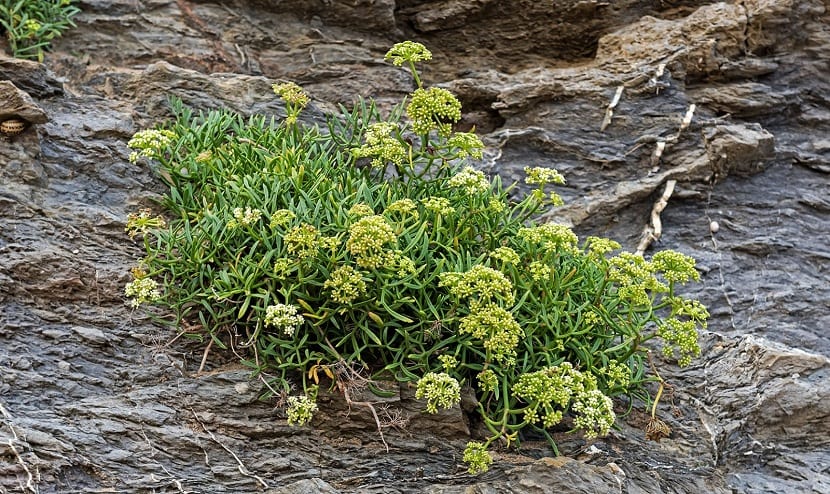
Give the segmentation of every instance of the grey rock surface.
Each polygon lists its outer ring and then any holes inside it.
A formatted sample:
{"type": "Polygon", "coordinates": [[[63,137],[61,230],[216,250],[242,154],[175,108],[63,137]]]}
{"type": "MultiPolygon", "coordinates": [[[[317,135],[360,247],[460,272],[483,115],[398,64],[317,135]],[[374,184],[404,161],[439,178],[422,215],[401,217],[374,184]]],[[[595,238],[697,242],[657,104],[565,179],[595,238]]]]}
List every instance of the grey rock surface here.
{"type": "Polygon", "coordinates": [[[470,0],[292,1],[85,0],[75,28],[60,39],[44,65],[0,57],[0,115],[26,108],[35,124],[18,136],[0,138],[0,492],[374,492],[573,493],[830,492],[830,332],[830,179],[830,14],[826,0],[554,2],[470,0]],[[338,394],[325,395],[312,427],[290,428],[274,403],[257,399],[264,387],[231,355],[211,351],[204,372],[198,373],[204,346],[173,335],[127,305],[121,293],[142,250],[123,234],[127,213],[150,204],[162,188],[146,165],[129,164],[126,143],[133,133],[167,117],[168,94],[199,109],[226,107],[242,113],[285,114],[269,89],[273,80],[293,80],[310,89],[317,108],[308,117],[371,94],[387,105],[413,89],[407,73],[382,61],[388,46],[405,38],[424,42],[436,55],[423,77],[461,95],[467,127],[475,125],[490,147],[480,166],[509,180],[520,180],[524,166],[556,166],[569,180],[562,193],[569,205],[550,212],[549,220],[572,223],[580,234],[607,234],[634,250],[666,180],[679,181],[663,215],[663,234],[656,247],[677,249],[697,258],[703,282],[687,288],[712,311],[711,332],[702,335],[703,357],[687,368],[660,367],[673,389],[661,412],[674,434],[656,444],[643,438],[648,411],[635,409],[610,436],[589,443],[567,434],[556,438],[565,457],[553,458],[543,442],[525,441],[521,451],[499,451],[493,470],[477,478],[466,474],[459,454],[471,430],[461,409],[426,417],[407,388],[389,401],[409,419],[407,430],[385,430],[387,453],[367,407],[349,407],[338,394]],[[696,105],[689,125],[680,129],[692,103],[696,105]],[[609,116],[608,107],[621,86],[620,99],[609,116]]]}

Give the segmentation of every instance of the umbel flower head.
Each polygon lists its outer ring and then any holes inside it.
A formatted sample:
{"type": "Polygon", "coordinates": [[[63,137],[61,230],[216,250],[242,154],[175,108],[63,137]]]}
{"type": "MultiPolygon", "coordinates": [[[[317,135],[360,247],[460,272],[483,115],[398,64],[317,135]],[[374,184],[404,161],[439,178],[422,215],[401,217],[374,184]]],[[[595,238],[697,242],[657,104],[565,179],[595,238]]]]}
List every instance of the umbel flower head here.
{"type": "Polygon", "coordinates": [[[402,165],[407,155],[407,151],[403,144],[394,135],[398,130],[396,124],[385,122],[371,124],[367,130],[364,137],[365,143],[363,146],[351,149],[351,153],[357,158],[372,158],[371,164],[373,167],[380,168],[391,162],[397,165],[402,165]]]}
{"type": "Polygon", "coordinates": [[[486,178],[483,172],[475,169],[471,166],[467,166],[458,173],[449,179],[448,184],[450,187],[461,188],[469,195],[473,195],[490,189],[490,183],[486,178]]]}
{"type": "Polygon", "coordinates": [[[355,256],[358,266],[371,269],[379,267],[388,257],[384,255],[384,245],[394,243],[397,239],[393,229],[382,215],[373,215],[364,217],[349,227],[350,236],[347,242],[346,246],[350,253],[355,256]]]}
{"type": "Polygon", "coordinates": [[[493,459],[483,443],[474,441],[470,441],[467,445],[464,451],[463,457],[463,461],[469,465],[468,472],[472,475],[488,471],[493,459]]]}
{"type": "Polygon", "coordinates": [[[157,282],[151,278],[149,278],[142,268],[137,267],[132,269],[134,280],[126,285],[125,290],[125,296],[132,298],[130,305],[136,309],[140,304],[153,302],[161,297],[157,282]]]}
{"type": "Polygon", "coordinates": [[[461,103],[452,93],[445,89],[433,87],[428,89],[419,88],[412,93],[410,102],[407,108],[407,114],[411,121],[414,132],[419,135],[428,134],[431,130],[436,129],[441,137],[449,137],[452,132],[452,123],[459,121],[461,117],[461,103]]]}
{"type": "Polygon", "coordinates": [[[141,156],[149,159],[160,158],[164,149],[171,144],[173,139],[178,136],[172,130],[158,130],[150,129],[138,132],[127,143],[128,147],[138,150],[130,154],[129,159],[130,163],[136,163],[141,156]]]}
{"type": "Polygon", "coordinates": [[[422,44],[411,41],[397,43],[385,54],[385,60],[391,60],[395,66],[402,66],[404,62],[417,62],[431,60],[432,56],[431,52],[422,44]]]}
{"type": "Polygon", "coordinates": [[[417,382],[416,399],[427,398],[427,412],[432,414],[437,413],[438,406],[447,409],[460,402],[460,385],[457,380],[445,373],[428,372],[417,382]]]}
{"type": "Polygon", "coordinates": [[[287,407],[286,411],[287,417],[287,421],[289,425],[296,425],[303,426],[310,422],[313,417],[314,412],[318,411],[318,407],[314,400],[308,396],[304,395],[302,396],[289,396],[287,400],[287,407]]]}
{"type": "Polygon", "coordinates": [[[266,326],[274,327],[281,330],[287,336],[293,336],[297,328],[304,323],[304,319],[302,315],[297,314],[298,310],[297,306],[282,304],[267,306],[264,322],[266,326]]]}

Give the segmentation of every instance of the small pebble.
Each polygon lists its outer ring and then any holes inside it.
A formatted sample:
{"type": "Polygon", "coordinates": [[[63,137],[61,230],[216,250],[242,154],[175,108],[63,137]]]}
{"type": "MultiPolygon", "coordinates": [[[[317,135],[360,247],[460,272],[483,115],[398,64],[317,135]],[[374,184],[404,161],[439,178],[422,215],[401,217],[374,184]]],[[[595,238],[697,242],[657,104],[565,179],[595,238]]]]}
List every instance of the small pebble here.
{"type": "Polygon", "coordinates": [[[716,221],[711,221],[709,226],[711,234],[712,233],[717,233],[719,230],[719,223],[716,221]]]}

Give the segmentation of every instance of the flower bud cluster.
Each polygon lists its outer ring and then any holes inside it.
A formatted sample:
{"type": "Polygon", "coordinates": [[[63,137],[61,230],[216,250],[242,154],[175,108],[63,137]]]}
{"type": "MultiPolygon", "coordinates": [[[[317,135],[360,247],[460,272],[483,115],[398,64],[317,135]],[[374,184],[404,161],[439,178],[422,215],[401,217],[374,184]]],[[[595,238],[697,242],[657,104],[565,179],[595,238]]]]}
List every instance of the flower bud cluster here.
{"type": "Polygon", "coordinates": [[[419,215],[417,208],[417,204],[411,199],[401,199],[394,202],[386,208],[385,213],[393,214],[394,213],[401,215],[402,217],[411,216],[416,219],[418,219],[419,215]]]}
{"type": "Polygon", "coordinates": [[[384,251],[384,245],[397,242],[397,238],[392,227],[382,215],[365,216],[349,227],[350,236],[346,244],[348,251],[355,256],[358,266],[365,268],[373,269],[383,265],[387,258],[384,251]]]}
{"type": "Polygon", "coordinates": [[[492,369],[487,369],[482,371],[477,375],[477,379],[479,384],[479,389],[482,391],[495,391],[498,384],[498,377],[492,369]]]}
{"type": "Polygon", "coordinates": [[[447,409],[460,402],[460,384],[456,379],[445,373],[428,372],[417,382],[416,399],[427,399],[427,412],[433,414],[438,412],[438,406],[447,409]]]}
{"type": "Polygon", "coordinates": [[[423,44],[411,41],[406,41],[395,44],[386,54],[384,59],[388,60],[390,59],[395,66],[401,66],[405,62],[417,62],[431,60],[432,54],[423,44]]]}
{"type": "Polygon", "coordinates": [[[686,321],[682,321],[674,317],[670,317],[658,325],[657,335],[664,340],[664,345],[662,351],[663,355],[670,358],[675,356],[675,354],[679,354],[678,365],[682,367],[690,364],[692,358],[700,355],[701,351],[698,341],[698,333],[696,327],[695,321],[691,320],[686,321]]]}
{"type": "Polygon", "coordinates": [[[627,389],[630,383],[632,371],[627,365],[611,359],[606,367],[602,371],[606,378],[607,385],[608,389],[615,388],[627,389]]]}
{"type": "Polygon", "coordinates": [[[528,267],[528,270],[530,274],[532,279],[536,282],[542,282],[550,280],[552,272],[552,268],[548,265],[540,261],[532,261],[528,267]]]}
{"type": "Polygon", "coordinates": [[[249,226],[260,220],[262,214],[261,210],[247,207],[244,210],[239,207],[233,209],[233,219],[229,220],[227,224],[227,228],[232,229],[241,226],[249,226]]]}
{"type": "Polygon", "coordinates": [[[324,282],[324,289],[330,290],[331,295],[331,299],[338,303],[347,305],[351,303],[366,292],[366,284],[361,273],[357,270],[350,266],[342,266],[331,273],[330,277],[324,282]]]}
{"type": "Polygon", "coordinates": [[[287,400],[287,407],[286,411],[287,417],[287,421],[289,425],[297,425],[301,426],[310,422],[313,417],[314,412],[318,411],[318,407],[314,400],[305,395],[303,396],[289,396],[287,400]]]}
{"type": "Polygon", "coordinates": [[[273,271],[276,278],[284,281],[293,269],[294,260],[286,257],[281,257],[274,262],[273,271]]]}
{"type": "Polygon", "coordinates": [[[666,292],[668,288],[657,280],[654,275],[655,269],[652,263],[644,260],[642,256],[626,252],[623,252],[609,260],[610,267],[608,279],[618,284],[618,295],[636,305],[647,305],[651,303],[649,292],[666,292]]]}
{"type": "Polygon", "coordinates": [[[431,196],[431,197],[421,200],[422,203],[427,210],[432,212],[436,215],[443,216],[448,216],[455,213],[455,209],[447,198],[431,196]]]}
{"type": "Polygon", "coordinates": [[[127,220],[125,230],[130,237],[133,238],[139,234],[145,235],[150,229],[156,229],[165,227],[166,224],[164,219],[160,216],[151,216],[151,210],[146,208],[141,210],[137,213],[129,213],[127,220]]]}
{"type": "Polygon", "coordinates": [[[591,439],[601,436],[607,435],[615,420],[616,416],[613,410],[613,402],[610,398],[597,389],[590,389],[577,394],[572,405],[572,409],[577,415],[574,421],[574,427],[583,430],[585,439],[591,439]]]}
{"type": "Polygon", "coordinates": [[[264,322],[265,325],[281,329],[285,335],[290,337],[294,335],[296,329],[304,323],[304,316],[297,314],[298,310],[297,306],[281,304],[267,306],[264,322]]]}
{"type": "Polygon", "coordinates": [[[552,184],[561,185],[565,184],[565,178],[560,172],[552,168],[538,167],[526,167],[524,169],[526,176],[525,182],[530,185],[536,185],[543,186],[547,184],[552,184]]]}
{"type": "MultiPolygon", "coordinates": [[[[127,284],[125,288],[125,296],[132,298],[131,306],[135,308],[144,303],[150,303],[160,298],[160,292],[158,288],[158,283],[154,280],[148,277],[144,277],[142,272],[142,277],[137,275],[135,280],[127,284]]],[[[134,275],[141,272],[140,270],[134,270],[134,275]]]]}
{"type": "Polygon", "coordinates": [[[451,294],[461,299],[466,298],[473,298],[483,302],[496,299],[511,305],[514,301],[513,284],[501,271],[482,265],[476,265],[467,272],[448,272],[439,274],[439,286],[448,288],[451,294]]]}
{"type": "Polygon", "coordinates": [[[275,94],[281,98],[286,104],[286,125],[292,125],[296,123],[300,113],[310,101],[310,99],[300,86],[292,82],[273,84],[272,88],[275,94]]]}
{"type": "Polygon", "coordinates": [[[272,228],[280,227],[284,226],[288,224],[296,218],[296,214],[290,210],[286,209],[279,209],[273,213],[270,217],[270,221],[269,226],[272,228]]]}
{"type": "Polygon", "coordinates": [[[459,158],[465,158],[468,156],[478,159],[482,159],[482,150],[484,149],[484,145],[479,137],[474,133],[460,132],[456,132],[447,140],[446,145],[451,149],[456,149],[456,156],[459,158]]]}
{"type": "Polygon", "coordinates": [[[433,87],[428,89],[419,88],[412,93],[410,102],[407,108],[407,114],[412,122],[413,131],[419,135],[426,135],[433,129],[437,130],[439,135],[443,137],[449,137],[453,131],[451,123],[459,121],[461,117],[461,104],[453,94],[445,89],[433,87]]]}
{"type": "Polygon", "coordinates": [[[586,252],[594,258],[601,258],[607,253],[621,248],[621,245],[617,242],[613,240],[605,238],[593,236],[588,236],[585,243],[586,252]]]}
{"type": "Polygon", "coordinates": [[[314,257],[319,251],[319,249],[328,247],[333,248],[337,245],[337,241],[336,237],[325,237],[320,234],[316,227],[307,223],[293,227],[283,235],[283,240],[289,253],[302,260],[308,259],[314,257]]]}
{"type": "Polygon", "coordinates": [[[467,194],[472,195],[486,191],[490,189],[490,182],[486,178],[483,172],[475,169],[471,166],[467,166],[457,174],[449,179],[448,185],[457,188],[462,188],[467,194]]]}
{"type": "Polygon", "coordinates": [[[136,163],[140,157],[150,158],[151,159],[161,157],[162,150],[170,145],[173,139],[177,137],[174,131],[166,130],[158,130],[150,129],[138,132],[127,143],[128,147],[138,150],[130,154],[129,159],[130,163],[136,163]]]}
{"type": "Polygon", "coordinates": [[[530,243],[541,244],[542,248],[546,253],[564,252],[575,252],[578,239],[575,233],[568,227],[564,225],[552,223],[546,223],[538,226],[519,228],[518,237],[530,243]]]}
{"type": "Polygon", "coordinates": [[[496,249],[490,253],[490,257],[498,260],[504,263],[513,265],[518,266],[520,262],[520,258],[518,254],[510,247],[503,246],[496,249]]]}
{"type": "Polygon", "coordinates": [[[458,361],[455,356],[447,354],[442,355],[438,356],[438,360],[440,361],[445,372],[449,372],[455,369],[458,365],[458,361]]]}
{"type": "Polygon", "coordinates": [[[595,437],[599,434],[607,434],[608,430],[614,422],[615,416],[611,400],[597,389],[597,381],[593,375],[580,372],[567,362],[562,364],[522,375],[513,387],[514,394],[529,404],[525,412],[525,419],[531,423],[542,422],[544,427],[550,427],[560,422],[563,416],[563,411],[570,407],[578,415],[575,421],[575,426],[584,430],[586,437],[595,437]]]}
{"type": "Polygon", "coordinates": [[[357,203],[350,208],[347,213],[350,218],[353,217],[359,218],[367,216],[371,216],[375,214],[373,209],[368,205],[364,203],[357,203]]]}
{"type": "Polygon", "coordinates": [[[372,158],[371,164],[373,167],[380,168],[391,162],[397,165],[402,165],[407,157],[407,149],[400,140],[393,136],[393,133],[397,133],[398,129],[396,124],[385,122],[371,124],[364,135],[365,143],[363,146],[351,149],[351,154],[357,158],[372,158]]]}
{"type": "Polygon", "coordinates": [[[677,282],[684,284],[690,280],[699,281],[701,277],[695,268],[695,259],[689,256],[670,250],[666,250],[657,253],[653,256],[652,261],[655,271],[661,273],[664,279],[671,283],[677,282]]]}
{"type": "Polygon", "coordinates": [[[471,313],[460,320],[459,334],[468,334],[482,341],[483,346],[495,360],[509,366],[516,357],[516,348],[524,333],[521,327],[510,312],[492,303],[483,304],[476,302],[471,305],[471,313]]]}
{"type": "Polygon", "coordinates": [[[472,441],[467,443],[463,456],[463,460],[468,466],[468,473],[472,475],[488,471],[493,459],[483,443],[472,441]]]}

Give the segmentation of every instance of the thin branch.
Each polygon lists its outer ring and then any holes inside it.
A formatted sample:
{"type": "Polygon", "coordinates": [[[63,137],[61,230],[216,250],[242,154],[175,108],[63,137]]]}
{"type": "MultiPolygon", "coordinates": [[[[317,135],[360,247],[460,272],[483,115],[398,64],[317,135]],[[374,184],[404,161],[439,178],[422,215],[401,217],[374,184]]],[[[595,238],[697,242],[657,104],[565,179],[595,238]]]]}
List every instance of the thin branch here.
{"type": "Polygon", "coordinates": [[[239,472],[243,475],[257,480],[265,489],[269,487],[266,481],[260,477],[250,472],[236,454],[224,444],[217,439],[215,435],[211,432],[199,418],[195,411],[194,411],[192,407],[190,409],[196,421],[200,424],[203,429],[211,438],[215,442],[219,445],[237,461],[239,472]]]}
{"type": "Polygon", "coordinates": [[[662,195],[655,203],[652,210],[650,220],[650,224],[646,226],[643,232],[641,240],[635,253],[642,256],[651,243],[658,240],[662,234],[662,223],[660,215],[667,205],[670,198],[673,193],[677,180],[667,180],[666,186],[662,195]]]}
{"type": "Polygon", "coordinates": [[[20,440],[16,432],[12,422],[12,418],[1,403],[0,405],[0,412],[5,419],[8,427],[11,432],[13,437],[8,439],[6,443],[26,474],[26,485],[21,484],[21,489],[35,494],[39,493],[38,487],[35,484],[34,476],[22,458],[14,444],[20,440]]]}

